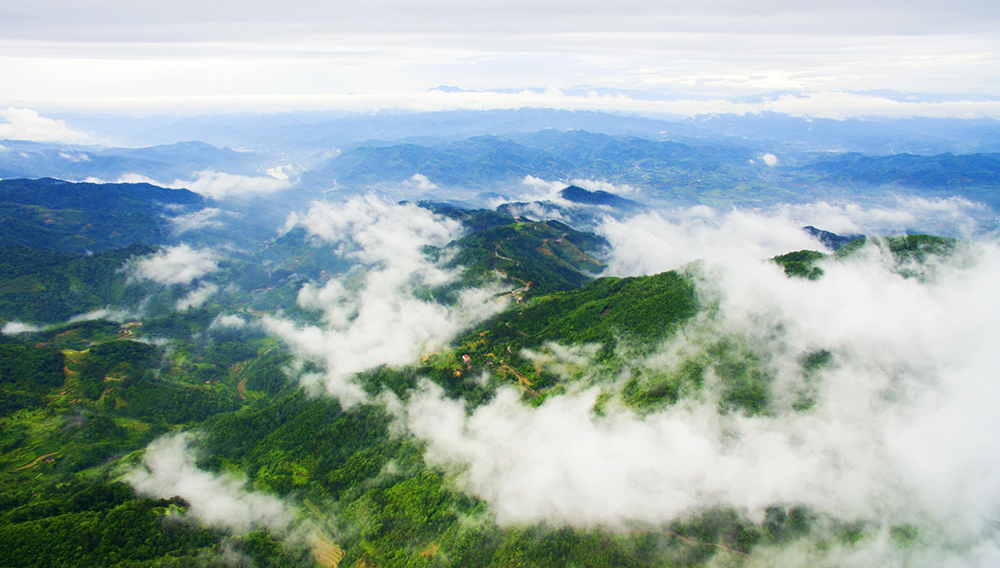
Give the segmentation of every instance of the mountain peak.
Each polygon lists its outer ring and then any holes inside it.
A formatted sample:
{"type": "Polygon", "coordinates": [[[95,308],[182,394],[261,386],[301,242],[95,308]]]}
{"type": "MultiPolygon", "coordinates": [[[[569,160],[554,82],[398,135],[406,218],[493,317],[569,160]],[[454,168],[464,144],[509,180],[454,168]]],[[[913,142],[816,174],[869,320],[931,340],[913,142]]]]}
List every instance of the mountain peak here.
{"type": "Polygon", "coordinates": [[[570,202],[588,205],[605,206],[621,209],[642,209],[645,207],[641,203],[621,197],[617,195],[603,190],[591,191],[585,189],[574,185],[570,185],[559,192],[560,197],[570,202]]]}

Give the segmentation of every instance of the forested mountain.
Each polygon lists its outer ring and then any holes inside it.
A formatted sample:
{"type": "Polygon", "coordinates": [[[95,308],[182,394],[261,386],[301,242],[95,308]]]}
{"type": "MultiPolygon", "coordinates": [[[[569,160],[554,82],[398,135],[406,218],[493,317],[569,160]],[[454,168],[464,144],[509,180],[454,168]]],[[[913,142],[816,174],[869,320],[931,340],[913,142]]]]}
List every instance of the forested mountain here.
{"type": "Polygon", "coordinates": [[[237,152],[228,148],[217,148],[203,142],[192,141],[138,148],[93,146],[14,141],[3,141],[4,151],[0,152],[0,178],[20,178],[53,177],[68,180],[84,181],[88,178],[113,181],[127,175],[139,175],[164,183],[191,179],[195,173],[209,170],[248,175],[257,174],[264,162],[261,157],[249,152],[237,152]]]}
{"type": "Polygon", "coordinates": [[[0,182],[0,566],[427,566],[630,566],[634,567],[964,565],[1000,549],[992,487],[1000,472],[987,457],[1000,451],[988,432],[995,430],[996,275],[997,121],[818,120],[763,114],[705,116],[675,121],[596,113],[522,109],[510,111],[375,114],[299,113],[109,121],[134,144],[170,143],[132,148],[2,141],[0,176],[56,176],[0,182]],[[169,185],[98,182],[140,176],[169,185]]]}
{"type": "MultiPolygon", "coordinates": [[[[0,565],[133,566],[222,565],[234,558],[258,566],[705,566],[769,555],[786,547],[863,546],[889,529],[904,555],[927,539],[924,525],[845,516],[807,499],[775,498],[757,507],[758,517],[731,499],[677,513],[582,506],[576,489],[613,504],[637,491],[670,510],[670,483],[689,483],[650,463],[638,484],[623,453],[623,478],[598,460],[576,470],[579,452],[562,455],[560,437],[589,432],[599,451],[617,453],[697,409],[748,436],[768,423],[817,421],[830,403],[820,381],[852,360],[833,343],[782,344],[782,327],[765,323],[766,335],[724,321],[736,307],[715,287],[728,278],[697,258],[675,269],[630,277],[603,274],[620,269],[620,235],[606,226],[599,235],[554,219],[520,217],[512,206],[477,211],[439,203],[393,203],[371,196],[333,204],[320,202],[290,217],[281,232],[231,249],[211,249],[198,231],[186,233],[187,243],[164,245],[155,240],[87,255],[74,253],[39,229],[19,234],[26,244],[4,247],[0,276],[0,318],[5,324],[0,351],[0,565]],[[591,474],[618,481],[586,490],[591,474]],[[621,427],[631,434],[608,446],[621,427]],[[578,407],[582,423],[566,422],[578,407]]],[[[798,294],[821,294],[880,255],[888,255],[887,277],[931,287],[949,266],[964,267],[965,244],[952,239],[912,236],[854,241],[837,251],[799,250],[756,260],[754,274],[798,294]]],[[[42,180],[3,182],[8,208],[74,212],[91,222],[137,219],[134,227],[153,227],[156,211],[165,204],[197,208],[205,201],[187,192],[142,185],[93,185],[42,180]]],[[[604,223],[642,223],[656,218],[630,200],[570,186],[561,192],[564,210],[611,207],[638,217],[604,223]]],[[[837,235],[810,227],[791,236],[798,242],[842,244],[837,235]]]]}
{"type": "Polygon", "coordinates": [[[80,253],[130,245],[134,243],[159,244],[166,241],[174,228],[166,217],[191,212],[204,207],[207,200],[187,190],[173,190],[147,184],[114,184],[72,183],[49,178],[35,180],[23,179],[0,180],[0,236],[5,244],[80,253]]]}

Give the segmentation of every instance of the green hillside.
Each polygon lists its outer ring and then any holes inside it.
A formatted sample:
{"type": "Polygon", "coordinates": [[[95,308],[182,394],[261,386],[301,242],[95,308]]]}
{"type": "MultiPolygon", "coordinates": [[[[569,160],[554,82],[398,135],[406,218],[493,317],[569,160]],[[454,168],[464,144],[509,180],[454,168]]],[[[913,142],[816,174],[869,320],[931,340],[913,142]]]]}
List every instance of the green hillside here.
{"type": "Polygon", "coordinates": [[[0,239],[4,244],[79,253],[92,252],[139,243],[154,245],[162,243],[170,236],[172,229],[165,216],[167,206],[176,207],[172,212],[200,209],[205,203],[204,198],[189,191],[168,189],[146,184],[112,184],[74,183],[48,178],[34,180],[24,179],[0,180],[0,239]]]}
{"type": "MultiPolygon", "coordinates": [[[[398,289],[378,288],[381,298],[405,290],[399,304],[417,303],[428,320],[459,303],[455,295],[481,283],[505,306],[404,364],[373,364],[345,379],[360,384],[368,400],[349,406],[322,394],[324,341],[356,341],[344,329],[364,308],[337,294],[366,286],[364,262],[299,226],[254,248],[232,250],[203,281],[217,288],[205,302],[181,309],[176,306],[197,284],[169,285],[129,282],[124,263],[157,250],[141,243],[87,255],[10,245],[0,251],[0,320],[53,324],[43,329],[2,336],[0,343],[0,556],[0,566],[221,566],[230,561],[253,566],[398,567],[505,567],[509,566],[676,567],[749,566],[748,554],[761,548],[790,545],[819,526],[829,547],[879,535],[882,527],[838,524],[791,501],[776,500],[761,518],[750,518],[735,507],[707,506],[667,522],[615,526],[500,522],[490,503],[468,491],[462,474],[428,463],[429,443],[406,429],[406,404],[434,389],[465,405],[465,416],[505,397],[526,410],[583,390],[595,394],[585,402],[588,417],[644,416],[684,407],[687,400],[710,401],[710,410],[739,419],[773,419],[810,410],[817,401],[809,379],[819,370],[837,364],[836,354],[815,347],[784,371],[806,385],[794,400],[773,395],[777,373],[753,336],[710,329],[721,305],[698,291],[705,274],[697,262],[681,270],[640,277],[601,277],[606,240],[558,221],[530,221],[494,211],[470,211],[422,202],[424,208],[462,222],[465,231],[450,244],[414,248],[421,264],[457,278],[431,288],[410,272],[398,289]],[[173,454],[168,462],[185,466],[177,486],[219,488],[210,498],[226,499],[227,491],[277,501],[290,517],[281,523],[226,529],[235,519],[197,521],[204,503],[142,496],[128,481],[156,449],[150,445],[184,432],[192,456],[173,454]],[[67,321],[70,316],[101,307],[130,309],[130,321],[67,321]],[[343,311],[330,314],[301,301],[306,282],[315,293],[336,278],[325,302],[343,311]],[[686,339],[667,364],[647,364],[665,341],[686,339]],[[286,323],[307,338],[305,349],[273,331],[286,323]],[[315,389],[299,386],[302,377],[313,377],[315,389]],[[302,356],[311,347],[322,356],[302,356]]],[[[951,255],[960,243],[927,235],[851,242],[831,257],[810,250],[775,257],[790,278],[822,279],[822,263],[847,262],[873,244],[889,251],[903,274],[951,255]]],[[[916,538],[913,526],[893,526],[890,539],[916,538]]],[[[371,272],[387,279],[384,260],[375,260],[371,272]]],[[[404,333],[392,327],[375,330],[381,335],[404,333]]]]}

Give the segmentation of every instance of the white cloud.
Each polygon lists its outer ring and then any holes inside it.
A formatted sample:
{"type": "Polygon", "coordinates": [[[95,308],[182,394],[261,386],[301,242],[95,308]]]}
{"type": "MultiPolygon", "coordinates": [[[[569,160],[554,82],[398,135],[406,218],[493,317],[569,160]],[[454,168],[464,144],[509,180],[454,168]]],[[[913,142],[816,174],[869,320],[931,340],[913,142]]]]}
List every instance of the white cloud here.
{"type": "MultiPolygon", "coordinates": [[[[40,142],[57,142],[73,144],[86,143],[89,139],[87,134],[70,129],[63,120],[55,120],[40,116],[36,111],[25,108],[9,108],[0,111],[0,139],[21,140],[40,142]]],[[[79,162],[80,156],[87,158],[85,154],[80,154],[74,157],[67,155],[67,159],[79,162]]]]}
{"type": "Polygon", "coordinates": [[[131,265],[134,270],[136,277],[151,280],[166,285],[186,285],[218,269],[219,255],[210,249],[194,249],[188,245],[182,244],[177,246],[167,247],[149,256],[132,261],[131,265]]]}
{"type": "Polygon", "coordinates": [[[226,315],[220,314],[210,323],[210,329],[219,328],[228,328],[239,329],[247,326],[247,322],[242,317],[231,314],[226,315]]]}
{"type": "Polygon", "coordinates": [[[265,172],[271,177],[278,180],[288,180],[289,176],[286,170],[291,171],[295,169],[291,166],[285,165],[268,168],[265,172]]]}
{"type": "Polygon", "coordinates": [[[179,311],[184,311],[193,307],[200,307],[214,294],[219,290],[218,286],[209,282],[202,282],[198,287],[191,291],[183,298],[177,301],[176,308],[179,311]]]}
{"type": "Polygon", "coordinates": [[[521,184],[529,189],[529,193],[518,198],[523,199],[544,200],[566,202],[559,197],[559,192],[570,185],[562,181],[549,181],[530,175],[526,175],[521,184]]]}
{"type": "Polygon", "coordinates": [[[85,313],[73,316],[67,321],[70,323],[103,319],[119,322],[123,322],[128,318],[129,314],[123,310],[112,308],[101,308],[85,313]]]}
{"type": "Polygon", "coordinates": [[[779,161],[775,155],[771,153],[767,153],[762,156],[762,159],[767,166],[772,167],[778,165],[779,161]]]}
{"type": "MultiPolygon", "coordinates": [[[[241,198],[268,195],[291,188],[287,175],[283,178],[272,176],[248,176],[205,170],[195,173],[195,178],[188,180],[176,179],[168,184],[141,174],[131,173],[122,174],[115,183],[145,183],[175,189],[187,189],[204,197],[215,200],[223,200],[230,197],[241,198]]],[[[206,208],[196,212],[170,220],[178,225],[178,233],[206,226],[222,226],[218,221],[211,220],[221,212],[216,208],[206,208]]],[[[96,183],[105,183],[97,178],[89,178],[85,181],[92,181],[96,183]]]]}
{"type": "MultiPolygon", "coordinates": [[[[710,347],[723,339],[744,346],[770,379],[770,412],[756,416],[720,411],[721,379],[709,366],[701,390],[674,405],[641,417],[610,404],[601,417],[593,412],[598,390],[551,396],[535,409],[523,403],[515,389],[501,389],[491,402],[468,412],[463,402],[446,399],[439,387],[427,383],[407,404],[404,416],[410,431],[428,443],[427,461],[455,473],[459,486],[489,503],[501,524],[536,523],[615,528],[660,526],[714,507],[729,507],[759,523],[768,507],[805,505],[817,518],[815,540],[755,550],[755,564],[788,566],[865,565],[988,565],[1000,546],[1000,436],[1000,419],[991,404],[1000,394],[997,380],[1000,306],[994,285],[1000,277],[1000,246],[993,242],[976,244],[936,268],[934,278],[924,282],[899,276],[883,250],[873,248],[848,260],[823,262],[824,276],[817,281],[788,277],[766,257],[810,244],[796,234],[799,225],[790,219],[744,212],[720,215],[704,210],[691,212],[682,227],[671,228],[662,218],[643,216],[632,222],[640,238],[612,241],[619,247],[649,249],[638,262],[618,264],[631,274],[654,272],[705,257],[694,273],[702,301],[719,307],[704,312],[647,359],[625,360],[623,371],[650,369],[670,375],[687,359],[715,360],[710,347]],[[874,535],[855,543],[822,548],[824,519],[864,523],[874,535]],[[832,360],[808,379],[801,370],[804,355],[829,350],[832,360]],[[889,526],[913,525],[919,538],[903,548],[887,537],[889,526]],[[811,392],[816,404],[806,411],[792,409],[803,392],[811,392]]],[[[579,353],[553,351],[548,360],[585,364],[579,353]]],[[[615,250],[618,258],[637,259],[632,250],[615,250]]],[[[602,377],[606,389],[620,379],[617,375],[602,377]]],[[[952,212],[947,203],[929,207],[952,212]]]]}
{"type": "Polygon", "coordinates": [[[276,179],[270,176],[266,177],[255,177],[231,174],[209,170],[198,172],[195,179],[188,181],[177,179],[169,187],[178,188],[184,188],[214,200],[220,200],[232,197],[247,197],[272,194],[289,188],[291,184],[285,179],[276,179]]]}
{"type": "Polygon", "coordinates": [[[4,335],[15,335],[25,333],[29,333],[46,330],[46,326],[42,326],[16,321],[10,321],[5,323],[0,331],[4,335]]]}
{"type": "MultiPolygon", "coordinates": [[[[117,179],[115,183],[146,183],[162,187],[166,187],[166,185],[153,179],[143,175],[134,173],[125,173],[117,179]]],[[[97,183],[104,183],[100,180],[95,180],[97,183]]]]}
{"type": "Polygon", "coordinates": [[[517,196],[516,200],[538,200],[551,201],[566,206],[574,206],[574,204],[561,198],[560,192],[568,186],[573,185],[591,191],[603,191],[620,195],[637,194],[639,189],[628,184],[617,185],[606,181],[598,180],[580,179],[548,181],[528,174],[520,182],[528,191],[522,195],[517,196]]]}
{"type": "Polygon", "coordinates": [[[222,212],[219,208],[203,208],[203,209],[190,213],[169,218],[168,219],[174,226],[174,230],[175,234],[181,234],[188,231],[206,228],[217,228],[225,226],[219,219],[222,212]]]}
{"type": "MultiPolygon", "coordinates": [[[[776,82],[765,87],[740,89],[723,85],[704,93],[668,95],[661,99],[655,91],[644,97],[622,94],[591,96],[568,94],[555,90],[510,92],[455,92],[427,91],[423,83],[409,91],[400,89],[346,93],[271,95],[251,94],[238,96],[216,95],[161,96],[152,94],[138,97],[52,99],[49,95],[38,95],[47,105],[73,109],[112,110],[127,108],[145,112],[170,110],[194,114],[229,111],[284,112],[299,110],[336,110],[364,112],[392,109],[422,112],[535,108],[630,113],[653,116],[693,116],[707,114],[739,114],[774,112],[797,116],[839,119],[880,116],[896,118],[930,117],[935,118],[1000,118],[1000,100],[975,96],[942,101],[909,101],[848,91],[807,90],[807,86],[776,82]],[[777,89],[795,89],[803,92],[750,102],[732,94],[735,89],[741,94],[756,94],[777,89]]],[[[707,85],[700,78],[664,80],[672,86],[707,85]]],[[[853,87],[859,89],[870,89],[879,86],[868,84],[853,87]]],[[[909,86],[899,85],[897,89],[904,90],[909,86]]]]}
{"type": "Polygon", "coordinates": [[[936,234],[957,235],[967,239],[978,236],[981,222],[990,220],[993,214],[985,205],[958,197],[930,199],[904,195],[897,196],[888,203],[865,206],[849,202],[818,202],[803,204],[791,204],[778,207],[779,215],[804,225],[810,225],[841,234],[895,234],[911,231],[920,231],[936,234]]]}
{"type": "Polygon", "coordinates": [[[59,156],[62,158],[75,163],[86,162],[90,162],[90,157],[86,154],[81,152],[79,153],[73,154],[65,152],[59,152],[59,156]]]}
{"type": "Polygon", "coordinates": [[[189,434],[179,434],[160,438],[149,445],[143,459],[143,467],[136,467],[125,476],[125,480],[140,494],[160,498],[180,497],[190,504],[186,514],[212,527],[238,533],[244,533],[258,527],[279,531],[288,527],[293,518],[293,511],[276,497],[248,490],[244,481],[225,474],[217,474],[202,470],[195,464],[196,457],[190,446],[191,438],[189,434]]]}
{"type": "Polygon", "coordinates": [[[411,181],[416,185],[416,189],[423,191],[429,191],[437,188],[436,184],[430,181],[428,177],[418,173],[411,176],[411,181]]]}
{"type": "Polygon", "coordinates": [[[351,378],[356,373],[382,365],[405,365],[426,352],[441,348],[455,333],[501,309],[505,303],[494,298],[496,290],[467,290],[460,293],[456,305],[444,305],[426,297],[427,290],[452,282],[458,275],[457,270],[447,270],[427,258],[423,250],[426,245],[441,247],[458,237],[462,231],[460,223],[433,214],[412,204],[393,204],[371,196],[340,203],[315,202],[306,214],[291,214],[285,229],[300,226],[338,249],[340,254],[360,263],[343,281],[334,278],[323,285],[306,284],[299,292],[298,303],[305,308],[322,311],[324,324],[301,326],[288,319],[267,317],[262,320],[266,328],[284,339],[299,356],[323,364],[325,373],[303,377],[307,383],[318,385],[347,406],[365,401],[368,397],[351,378]]]}
{"type": "Polygon", "coordinates": [[[638,215],[624,220],[606,219],[598,230],[612,244],[613,253],[608,262],[608,274],[633,275],[673,270],[695,260],[746,259],[751,262],[796,250],[823,248],[818,242],[789,219],[778,216],[737,210],[722,215],[704,205],[691,208],[638,215]]]}
{"type": "Polygon", "coordinates": [[[578,179],[572,179],[570,184],[592,191],[604,191],[610,193],[621,195],[633,195],[639,193],[639,188],[626,184],[617,185],[609,182],[600,180],[578,179]]]}
{"type": "Polygon", "coordinates": [[[763,259],[801,249],[823,250],[823,246],[800,228],[809,225],[845,236],[859,234],[880,235],[919,231],[973,238],[980,232],[980,220],[989,220],[991,212],[983,205],[960,198],[930,199],[902,196],[887,203],[866,206],[850,202],[820,202],[782,205],[766,210],[737,210],[721,213],[704,205],[647,213],[620,220],[607,218],[597,230],[613,244],[607,274],[632,275],[672,270],[699,259],[714,261],[726,259],[763,259]]]}

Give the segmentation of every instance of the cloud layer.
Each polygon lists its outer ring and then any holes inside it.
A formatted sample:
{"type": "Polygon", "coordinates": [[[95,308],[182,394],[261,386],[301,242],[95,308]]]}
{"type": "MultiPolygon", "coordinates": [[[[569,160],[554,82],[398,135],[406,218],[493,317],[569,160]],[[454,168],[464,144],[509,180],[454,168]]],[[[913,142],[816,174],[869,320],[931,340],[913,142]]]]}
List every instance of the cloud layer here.
{"type": "Polygon", "coordinates": [[[504,303],[494,299],[495,290],[464,290],[453,305],[444,305],[429,297],[430,290],[451,283],[458,275],[457,270],[446,270],[426,256],[425,246],[443,247],[463,232],[460,223],[433,214],[412,204],[394,204],[370,196],[337,203],[316,202],[305,214],[291,214],[285,229],[300,226],[358,265],[342,278],[304,286],[298,293],[298,305],[322,313],[322,325],[300,325],[289,319],[267,317],[263,321],[266,328],[284,339],[299,356],[324,366],[324,373],[306,375],[302,380],[320,387],[347,406],[367,399],[360,386],[350,378],[356,373],[382,365],[401,365],[409,363],[422,354],[443,347],[455,333],[501,309],[504,303]]]}
{"type": "Polygon", "coordinates": [[[140,494],[160,498],[182,497],[188,504],[187,514],[212,527],[226,530],[236,533],[244,533],[257,527],[264,527],[273,530],[282,530],[288,527],[293,518],[293,511],[276,497],[247,490],[245,481],[223,474],[215,474],[198,468],[195,462],[196,456],[190,445],[192,437],[188,434],[178,434],[161,438],[148,445],[143,460],[143,467],[136,467],[125,476],[125,480],[140,494]]]}
{"type": "Polygon", "coordinates": [[[705,206],[656,211],[621,220],[607,218],[597,230],[613,245],[607,274],[628,276],[673,270],[695,260],[723,261],[729,263],[754,263],[758,260],[802,249],[823,250],[823,244],[800,229],[808,225],[843,235],[892,235],[915,231],[969,238],[980,236],[980,221],[993,215],[985,206],[960,198],[932,199],[901,197],[887,204],[867,206],[849,202],[822,202],[783,205],[767,210],[737,210],[721,212],[705,206]]]}
{"type": "MultiPolygon", "coordinates": [[[[0,111],[0,139],[19,140],[38,142],[57,142],[71,144],[87,143],[90,139],[87,134],[70,129],[63,120],[56,120],[40,116],[36,111],[25,108],[9,108],[0,111]]],[[[59,154],[73,161],[79,161],[81,157],[59,154]]],[[[79,154],[84,159],[90,160],[85,154],[79,154]]]]}
{"type": "Polygon", "coordinates": [[[350,9],[307,2],[285,7],[280,15],[262,3],[243,3],[237,8],[196,6],[166,11],[151,5],[124,6],[108,2],[88,3],[86,11],[63,1],[42,10],[29,3],[11,2],[0,7],[0,72],[7,80],[0,88],[0,98],[23,105],[48,108],[132,109],[195,112],[331,109],[368,111],[389,108],[420,110],[539,107],[678,114],[764,111],[833,117],[875,115],[906,116],[998,116],[998,11],[990,1],[966,0],[957,5],[934,3],[830,5],[818,2],[709,2],[692,5],[676,2],[633,2],[626,5],[572,4],[557,0],[541,3],[478,3],[474,9],[459,3],[436,1],[409,5],[370,3],[350,9]],[[934,100],[908,99],[913,94],[971,93],[934,100]],[[461,92],[427,91],[439,85],[459,85],[461,92]],[[748,102],[743,96],[774,93],[764,101],[748,102]],[[881,89],[906,94],[884,96],[881,89]]]}
{"type": "Polygon", "coordinates": [[[166,285],[187,285],[204,276],[218,270],[219,256],[210,249],[195,249],[188,245],[183,244],[164,248],[150,256],[139,259],[130,263],[136,277],[153,281],[166,285]]]}
{"type": "MultiPolygon", "coordinates": [[[[685,360],[714,360],[710,347],[724,340],[739,346],[767,373],[771,395],[766,415],[719,411],[724,384],[709,367],[702,388],[673,406],[641,416],[611,404],[602,417],[593,412],[599,389],[583,386],[529,408],[514,389],[501,389],[493,401],[468,413],[463,402],[446,399],[439,388],[428,383],[406,406],[405,420],[411,432],[428,443],[427,461],[457,473],[459,486],[490,503],[500,524],[545,523],[570,526],[648,527],[683,519],[714,507],[731,508],[760,523],[768,506],[808,506],[820,537],[828,523],[861,521],[870,531],[860,542],[823,547],[818,539],[758,552],[760,561],[789,566],[844,565],[989,565],[1000,556],[1000,435],[1000,421],[990,404],[1000,393],[997,381],[1000,305],[993,288],[1000,277],[1000,247],[991,242],[977,244],[940,265],[926,282],[900,276],[886,252],[874,246],[849,260],[823,263],[825,275],[817,281],[786,277],[780,268],[762,259],[810,243],[797,240],[795,222],[741,212],[693,233],[698,238],[646,238],[647,263],[621,264],[637,274],[705,257],[696,273],[703,302],[715,305],[650,356],[626,361],[625,368],[600,379],[606,390],[641,368],[676,375],[685,360]],[[890,526],[914,526],[919,537],[903,548],[887,536],[890,526]],[[802,369],[805,356],[822,351],[830,352],[830,363],[808,374],[802,369]],[[813,399],[812,407],[795,407],[805,392],[813,399]],[[738,235],[756,242],[733,241],[738,235]],[[703,248],[685,249],[696,241],[703,248]]],[[[690,230],[682,225],[672,235],[690,230]]]]}
{"type": "Polygon", "coordinates": [[[231,174],[209,170],[197,172],[195,179],[187,181],[177,179],[168,187],[179,188],[184,188],[214,200],[220,200],[233,197],[248,197],[272,194],[289,188],[291,184],[285,179],[279,179],[269,176],[265,177],[261,176],[257,177],[231,174]]]}

